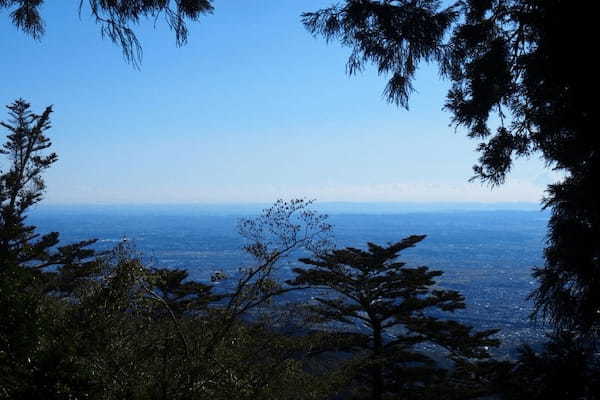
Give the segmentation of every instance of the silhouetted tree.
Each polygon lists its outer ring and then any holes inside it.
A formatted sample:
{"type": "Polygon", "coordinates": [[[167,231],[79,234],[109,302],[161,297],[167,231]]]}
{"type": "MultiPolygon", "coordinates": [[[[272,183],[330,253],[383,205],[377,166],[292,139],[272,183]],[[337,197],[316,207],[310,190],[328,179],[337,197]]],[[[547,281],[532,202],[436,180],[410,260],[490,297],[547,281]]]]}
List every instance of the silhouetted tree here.
{"type": "MultiPolygon", "coordinates": [[[[498,345],[498,341],[489,337],[498,330],[472,332],[472,328],[451,320],[443,320],[430,314],[433,310],[451,312],[465,307],[464,298],[456,291],[431,288],[442,271],[431,271],[424,266],[409,269],[404,262],[394,261],[402,250],[412,247],[426,237],[414,235],[383,248],[369,242],[367,251],[354,248],[349,248],[327,252],[312,259],[304,258],[299,260],[311,267],[306,269],[294,268],[296,278],[288,283],[330,289],[329,294],[315,297],[316,303],[309,308],[324,321],[333,321],[351,326],[362,325],[368,329],[368,334],[352,334],[357,340],[354,348],[368,350],[367,371],[373,399],[380,399],[387,393],[398,393],[415,398],[436,387],[446,375],[446,371],[437,365],[431,354],[417,347],[425,343],[435,344],[446,351],[449,358],[464,368],[471,360],[489,358],[486,346],[498,345]]],[[[470,398],[464,392],[462,398],[470,398]]]]}
{"type": "Polygon", "coordinates": [[[338,40],[353,50],[347,65],[349,74],[360,72],[366,63],[374,63],[380,73],[391,75],[385,90],[388,100],[407,108],[417,67],[425,61],[439,64],[441,74],[452,82],[445,107],[453,116],[453,122],[468,129],[470,137],[481,141],[479,163],[474,166],[475,177],[493,185],[503,183],[515,158],[540,154],[549,166],[565,173],[566,179],[549,187],[544,206],[552,209],[544,267],[535,271],[540,285],[532,294],[538,313],[548,317],[557,329],[574,329],[597,336],[600,323],[600,204],[594,192],[600,179],[600,136],[594,132],[597,117],[593,109],[595,66],[580,46],[595,35],[595,16],[586,5],[566,0],[464,0],[446,3],[436,0],[346,0],[342,4],[303,15],[304,25],[314,34],[323,36],[328,40],[338,40]]]}
{"type": "Polygon", "coordinates": [[[43,152],[51,146],[51,142],[45,135],[45,131],[50,128],[50,115],[53,109],[49,107],[40,115],[30,112],[30,105],[23,100],[18,100],[8,106],[10,123],[0,122],[0,126],[8,130],[7,141],[0,150],[0,154],[6,155],[10,161],[10,167],[6,172],[0,171],[0,255],[1,259],[0,272],[13,268],[25,268],[40,271],[59,265],[71,266],[92,255],[92,251],[84,248],[94,241],[86,241],[55,249],[59,241],[57,232],[42,235],[36,234],[35,227],[26,225],[27,211],[41,200],[45,188],[42,173],[58,160],[55,153],[44,155],[43,152]]]}
{"type": "MultiPolygon", "coordinates": [[[[188,34],[186,20],[196,21],[202,15],[213,11],[212,0],[122,0],[116,1],[94,0],[82,1],[77,2],[80,14],[85,10],[86,3],[91,15],[99,26],[102,37],[107,37],[121,48],[125,59],[137,66],[141,60],[142,52],[142,47],[131,26],[139,23],[143,19],[156,20],[163,16],[170,29],[175,32],[176,44],[180,46],[186,43],[188,34]]],[[[40,39],[43,35],[45,30],[45,23],[40,13],[40,9],[45,5],[44,0],[0,0],[0,10],[9,8],[12,23],[19,29],[36,39],[40,39]]]]}
{"type": "Polygon", "coordinates": [[[240,270],[241,274],[236,284],[236,288],[229,296],[231,300],[228,307],[238,313],[265,303],[274,297],[292,291],[301,290],[303,288],[284,286],[278,281],[277,270],[282,262],[291,256],[300,252],[308,252],[312,254],[321,254],[332,247],[331,226],[327,221],[328,216],[315,211],[312,207],[314,200],[294,199],[287,201],[279,199],[271,207],[264,209],[260,215],[252,218],[244,218],[239,221],[238,228],[240,235],[245,238],[246,244],[243,248],[247,254],[253,258],[254,265],[240,270]]]}

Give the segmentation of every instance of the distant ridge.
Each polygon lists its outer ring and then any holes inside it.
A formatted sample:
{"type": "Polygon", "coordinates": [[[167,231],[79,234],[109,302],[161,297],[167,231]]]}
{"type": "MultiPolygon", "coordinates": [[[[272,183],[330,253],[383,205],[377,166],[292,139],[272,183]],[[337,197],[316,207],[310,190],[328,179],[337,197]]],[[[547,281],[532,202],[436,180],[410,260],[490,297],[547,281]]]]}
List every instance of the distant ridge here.
{"type": "Polygon", "coordinates": [[[318,204],[318,208],[328,213],[335,214],[343,213],[356,214],[360,213],[373,214],[388,214],[414,212],[441,212],[464,211],[501,211],[505,210],[522,211],[539,211],[542,207],[537,203],[515,202],[493,203],[471,202],[366,202],[326,202],[318,204]]]}
{"type": "MultiPolygon", "coordinates": [[[[112,214],[151,215],[212,215],[216,216],[239,215],[253,215],[270,206],[270,203],[261,203],[185,204],[100,204],[51,204],[41,205],[33,210],[33,214],[55,213],[62,214],[90,214],[94,215],[108,213],[112,214]]],[[[541,205],[537,203],[519,202],[505,202],[491,203],[469,202],[333,202],[315,202],[315,208],[321,212],[334,215],[339,214],[399,214],[421,212],[457,212],[480,211],[541,211],[541,205]]]]}

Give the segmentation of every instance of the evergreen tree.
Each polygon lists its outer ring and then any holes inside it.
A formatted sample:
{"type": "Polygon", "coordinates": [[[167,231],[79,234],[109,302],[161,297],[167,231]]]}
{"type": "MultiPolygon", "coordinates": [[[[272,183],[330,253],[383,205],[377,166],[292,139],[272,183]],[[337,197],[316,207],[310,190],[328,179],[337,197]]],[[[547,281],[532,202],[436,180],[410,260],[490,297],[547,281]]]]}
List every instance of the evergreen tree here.
{"type": "Polygon", "coordinates": [[[544,267],[534,272],[540,285],[532,294],[538,313],[549,318],[556,329],[571,329],[597,337],[600,323],[600,203],[595,192],[600,176],[600,137],[595,132],[597,116],[593,109],[595,90],[596,64],[589,59],[584,43],[595,35],[596,16],[586,4],[565,0],[463,0],[446,3],[436,0],[346,0],[340,5],[304,14],[304,24],[313,33],[342,43],[352,49],[347,69],[351,74],[361,71],[365,64],[373,62],[380,73],[391,75],[384,93],[389,100],[406,107],[417,68],[423,62],[437,63],[443,76],[452,82],[446,105],[456,125],[468,128],[469,136],[481,142],[479,163],[474,167],[475,177],[492,185],[503,184],[515,158],[540,154],[548,166],[565,173],[565,179],[550,186],[544,204],[552,210],[544,267]]]}
{"type": "MultiPolygon", "coordinates": [[[[489,337],[498,330],[473,332],[471,328],[455,321],[439,319],[432,312],[451,312],[465,307],[464,298],[456,291],[433,288],[435,280],[443,272],[430,270],[424,266],[409,269],[404,262],[395,261],[401,251],[414,246],[426,237],[414,235],[386,247],[368,243],[368,250],[349,248],[331,251],[311,259],[305,258],[299,260],[311,267],[294,269],[297,278],[287,283],[294,285],[308,285],[313,287],[329,289],[329,295],[315,297],[316,303],[309,308],[323,320],[352,326],[363,325],[368,329],[368,334],[353,334],[356,349],[366,350],[369,356],[366,362],[367,377],[372,393],[372,398],[378,400],[388,393],[401,393],[407,396],[423,396],[443,381],[446,371],[437,365],[431,354],[417,348],[426,343],[437,345],[438,349],[445,349],[449,358],[464,368],[473,360],[489,358],[486,346],[498,345],[498,341],[489,337]]],[[[464,392],[461,398],[469,398],[464,392]]]]}
{"type": "Polygon", "coordinates": [[[5,172],[0,171],[0,271],[4,272],[16,268],[23,268],[40,272],[58,266],[67,268],[81,265],[81,261],[90,257],[94,251],[85,248],[95,241],[91,240],[56,248],[60,235],[56,232],[41,235],[35,232],[35,227],[26,225],[27,212],[42,199],[45,185],[41,174],[58,160],[56,153],[43,154],[51,145],[50,139],[44,135],[50,126],[51,107],[47,107],[41,115],[30,112],[30,105],[20,98],[7,107],[9,111],[10,119],[8,123],[0,121],[0,125],[8,130],[7,141],[0,150],[0,154],[6,155],[10,161],[10,168],[5,172]]]}

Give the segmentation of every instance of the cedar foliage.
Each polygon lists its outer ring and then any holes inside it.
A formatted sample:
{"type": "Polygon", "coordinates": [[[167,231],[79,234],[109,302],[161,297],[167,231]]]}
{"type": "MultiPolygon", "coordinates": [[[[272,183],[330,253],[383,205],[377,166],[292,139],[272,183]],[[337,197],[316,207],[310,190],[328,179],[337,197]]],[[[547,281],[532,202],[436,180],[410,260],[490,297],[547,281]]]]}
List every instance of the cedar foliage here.
{"type": "Polygon", "coordinates": [[[565,0],[461,0],[448,3],[435,0],[346,0],[337,5],[303,15],[303,22],[309,31],[328,40],[337,40],[353,50],[347,64],[349,74],[360,72],[366,64],[373,63],[381,74],[390,76],[384,93],[389,100],[407,108],[417,68],[423,63],[437,63],[441,74],[452,82],[446,104],[456,126],[466,128],[470,137],[479,141],[480,161],[474,166],[475,178],[493,186],[504,182],[516,158],[540,154],[549,167],[563,172],[566,178],[549,186],[543,206],[552,209],[545,258],[545,266],[534,271],[540,286],[530,294],[536,305],[537,315],[548,319],[556,330],[573,330],[597,339],[600,326],[600,205],[595,192],[600,176],[600,136],[595,133],[597,115],[593,109],[595,64],[587,59],[584,43],[595,36],[595,15],[586,4],[565,0]]]}
{"type": "MultiPolygon", "coordinates": [[[[107,37],[122,49],[124,58],[138,68],[142,58],[142,49],[141,44],[134,31],[132,26],[139,24],[142,19],[154,20],[155,25],[158,18],[163,18],[175,35],[177,46],[182,46],[187,42],[188,34],[187,21],[197,21],[200,16],[213,11],[212,0],[122,0],[118,1],[94,0],[81,1],[74,4],[78,5],[80,17],[84,11],[88,11],[100,28],[101,37],[107,37]]],[[[19,29],[35,39],[41,39],[45,31],[45,22],[40,12],[45,3],[45,0],[0,0],[0,11],[8,8],[11,22],[19,29]]]]}

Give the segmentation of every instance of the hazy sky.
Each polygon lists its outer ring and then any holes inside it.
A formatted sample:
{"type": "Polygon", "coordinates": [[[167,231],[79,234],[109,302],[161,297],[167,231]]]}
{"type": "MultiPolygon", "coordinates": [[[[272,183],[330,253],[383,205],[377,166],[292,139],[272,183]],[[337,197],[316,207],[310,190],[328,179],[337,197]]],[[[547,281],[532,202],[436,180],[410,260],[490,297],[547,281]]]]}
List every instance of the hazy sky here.
{"type": "MultiPolygon", "coordinates": [[[[47,1],[42,10],[47,22],[47,33],[39,43],[17,31],[9,22],[6,10],[0,14],[1,77],[0,104],[6,105],[20,96],[31,102],[38,113],[47,105],[54,104],[53,129],[49,132],[60,160],[47,174],[47,203],[129,203],[270,202],[280,197],[307,197],[327,201],[540,201],[545,185],[555,178],[537,158],[518,163],[505,186],[492,190],[477,183],[467,183],[478,154],[473,151],[477,144],[449,126],[450,115],[441,110],[448,84],[438,79],[436,69],[425,66],[419,74],[409,112],[386,103],[381,96],[386,80],[371,70],[349,79],[344,73],[348,50],[312,37],[300,24],[300,13],[329,5],[332,0],[257,1],[215,1],[215,13],[190,26],[189,44],[177,49],[173,35],[161,20],[155,30],[150,22],[137,28],[145,52],[140,72],[124,62],[119,49],[108,40],[101,40],[98,28],[84,11],[81,20],[77,17],[77,0],[47,1]]],[[[6,111],[1,110],[0,119],[6,120],[6,111]]]]}

